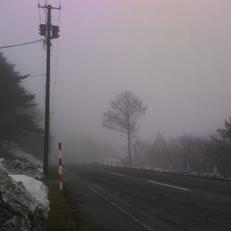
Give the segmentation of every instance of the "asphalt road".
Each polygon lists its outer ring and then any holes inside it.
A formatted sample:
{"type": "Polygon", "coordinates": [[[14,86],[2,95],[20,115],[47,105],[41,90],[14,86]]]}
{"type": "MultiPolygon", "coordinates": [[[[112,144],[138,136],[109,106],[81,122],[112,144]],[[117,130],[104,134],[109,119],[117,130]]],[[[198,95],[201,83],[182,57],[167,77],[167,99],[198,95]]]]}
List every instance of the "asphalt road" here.
{"type": "Polygon", "coordinates": [[[231,181],[207,179],[163,173],[157,173],[152,171],[115,167],[110,167],[99,165],[77,165],[75,166],[69,166],[65,173],[65,189],[75,210],[76,210],[86,226],[86,230],[91,231],[180,231],[231,231],[231,181]]]}

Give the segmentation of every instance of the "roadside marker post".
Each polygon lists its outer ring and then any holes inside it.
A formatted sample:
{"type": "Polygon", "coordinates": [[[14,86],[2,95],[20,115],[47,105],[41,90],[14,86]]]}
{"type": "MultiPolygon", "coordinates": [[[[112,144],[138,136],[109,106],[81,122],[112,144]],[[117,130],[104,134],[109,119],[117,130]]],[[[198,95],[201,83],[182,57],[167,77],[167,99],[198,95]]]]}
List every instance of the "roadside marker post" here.
{"type": "Polygon", "coordinates": [[[64,178],[62,164],[63,166],[62,155],[62,144],[60,143],[58,143],[58,163],[59,167],[58,171],[59,183],[59,190],[62,191],[63,191],[63,184],[64,178]]]}

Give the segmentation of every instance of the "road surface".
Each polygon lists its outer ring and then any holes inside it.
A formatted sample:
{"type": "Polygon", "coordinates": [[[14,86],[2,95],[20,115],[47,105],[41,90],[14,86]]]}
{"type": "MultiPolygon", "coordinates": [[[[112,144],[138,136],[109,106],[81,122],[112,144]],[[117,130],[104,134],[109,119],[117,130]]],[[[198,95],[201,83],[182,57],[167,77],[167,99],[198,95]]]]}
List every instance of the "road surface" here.
{"type": "Polygon", "coordinates": [[[140,170],[129,168],[112,167],[99,165],[74,165],[67,168],[66,173],[65,188],[75,211],[81,210],[81,215],[87,231],[173,231],[231,231],[231,181],[208,179],[172,174],[161,173],[145,170],[140,170]]]}

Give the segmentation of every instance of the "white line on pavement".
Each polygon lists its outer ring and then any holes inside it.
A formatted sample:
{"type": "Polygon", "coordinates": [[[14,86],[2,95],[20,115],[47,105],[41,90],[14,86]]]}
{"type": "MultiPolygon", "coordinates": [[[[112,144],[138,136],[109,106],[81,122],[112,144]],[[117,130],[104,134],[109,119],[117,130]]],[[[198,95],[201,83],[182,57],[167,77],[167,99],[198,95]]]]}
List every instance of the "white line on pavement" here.
{"type": "Polygon", "coordinates": [[[95,187],[100,188],[93,184],[91,186],[86,184],[85,184],[88,188],[102,198],[108,202],[113,206],[118,209],[121,213],[127,216],[131,219],[136,223],[142,226],[145,230],[150,231],[155,231],[152,228],[144,223],[139,219],[134,216],[126,210],[110,199],[104,195],[103,195],[102,191],[104,190],[100,190],[96,189],[97,188],[95,187]]]}
{"type": "Polygon", "coordinates": [[[113,172],[109,172],[112,174],[125,177],[126,175],[121,173],[113,172]]]}
{"type": "Polygon", "coordinates": [[[176,186],[163,183],[151,180],[147,180],[145,181],[151,183],[164,186],[173,188],[186,191],[190,191],[190,189],[176,186]]]}
{"type": "Polygon", "coordinates": [[[96,171],[105,173],[110,174],[121,176],[125,177],[127,175],[120,173],[114,172],[104,171],[100,169],[95,169],[96,171]]]}

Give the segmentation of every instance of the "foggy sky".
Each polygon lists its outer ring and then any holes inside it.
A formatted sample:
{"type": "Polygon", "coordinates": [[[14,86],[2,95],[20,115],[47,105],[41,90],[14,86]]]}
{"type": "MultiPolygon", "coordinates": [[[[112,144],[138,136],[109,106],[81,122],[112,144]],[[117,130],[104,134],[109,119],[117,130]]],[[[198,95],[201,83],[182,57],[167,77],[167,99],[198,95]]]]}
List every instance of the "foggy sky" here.
{"type": "MultiPolygon", "coordinates": [[[[102,128],[102,113],[107,110],[110,100],[114,99],[121,91],[130,90],[140,97],[148,108],[146,115],[141,119],[139,136],[150,141],[160,132],[167,137],[180,135],[184,133],[207,134],[222,126],[224,120],[231,116],[231,13],[231,2],[227,0],[92,0],[62,0],[62,9],[60,17],[60,36],[59,41],[53,41],[51,94],[52,130],[56,141],[62,141],[74,150],[77,141],[84,137],[117,147],[125,147],[126,142],[118,133],[102,128]]],[[[36,0],[2,0],[0,10],[0,45],[13,44],[38,39],[39,12],[36,0]]],[[[36,94],[36,100],[43,111],[45,78],[36,76],[45,73],[45,52],[38,43],[37,45],[2,50],[10,62],[16,65],[16,69],[23,74],[31,74],[31,78],[25,81],[25,85],[31,92],[36,94]]],[[[58,24],[59,13],[54,10],[52,20],[54,24],[58,24]]],[[[60,1],[56,0],[50,2],[57,5],[60,1]]],[[[44,12],[40,10],[41,18],[44,19],[44,12]]]]}

